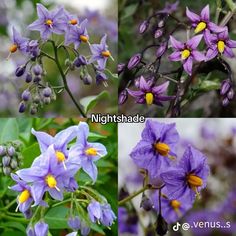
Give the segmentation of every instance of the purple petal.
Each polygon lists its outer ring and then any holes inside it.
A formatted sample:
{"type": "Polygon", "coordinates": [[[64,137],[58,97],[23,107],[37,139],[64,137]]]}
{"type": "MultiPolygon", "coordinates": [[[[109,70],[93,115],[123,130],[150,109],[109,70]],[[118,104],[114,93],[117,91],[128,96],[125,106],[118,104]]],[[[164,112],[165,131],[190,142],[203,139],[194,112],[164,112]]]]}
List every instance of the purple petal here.
{"type": "Polygon", "coordinates": [[[177,52],[173,52],[171,55],[170,54],[168,58],[170,59],[168,60],[175,61],[180,61],[181,59],[181,54],[178,50],[177,52]]]}
{"type": "Polygon", "coordinates": [[[94,182],[96,181],[97,177],[98,171],[96,166],[90,158],[85,158],[81,161],[81,165],[84,171],[91,177],[94,182]]]}
{"type": "Polygon", "coordinates": [[[105,34],[101,40],[100,44],[105,47],[106,45],[107,35],[105,34]]]}
{"type": "Polygon", "coordinates": [[[50,36],[52,32],[51,31],[50,29],[46,27],[44,31],[42,33],[41,31],[41,36],[43,40],[47,40],[50,36]]]}
{"type": "Polygon", "coordinates": [[[176,96],[159,96],[158,95],[157,100],[162,101],[168,101],[172,100],[176,98],[176,96]]]}
{"type": "Polygon", "coordinates": [[[31,168],[23,169],[19,170],[16,172],[18,176],[22,179],[27,182],[33,182],[41,180],[42,177],[44,177],[48,170],[42,170],[42,168],[37,167],[33,167],[31,168]]]}
{"type": "Polygon", "coordinates": [[[193,22],[197,22],[200,21],[200,17],[196,14],[188,9],[188,7],[186,7],[186,14],[189,19],[193,22]]]}
{"type": "Polygon", "coordinates": [[[233,58],[234,56],[233,50],[229,47],[226,46],[223,53],[226,57],[233,58]]]}
{"type": "Polygon", "coordinates": [[[144,92],[139,90],[137,91],[132,90],[128,89],[127,88],[128,93],[133,97],[135,98],[144,96],[145,93],[144,92]]]}
{"type": "Polygon", "coordinates": [[[41,201],[43,197],[46,187],[45,182],[43,181],[39,181],[37,182],[36,182],[32,185],[31,189],[31,193],[33,198],[35,202],[35,204],[33,205],[38,205],[41,201]]]}
{"type": "Polygon", "coordinates": [[[223,40],[227,40],[229,36],[228,33],[228,28],[226,27],[223,28],[224,30],[218,34],[218,39],[223,40]]]}
{"type": "Polygon", "coordinates": [[[44,23],[45,22],[41,19],[37,19],[37,20],[30,24],[27,28],[32,31],[40,31],[44,29],[45,28],[44,23]]]}
{"type": "Polygon", "coordinates": [[[31,199],[30,197],[28,200],[21,204],[20,204],[19,208],[21,212],[26,212],[30,207],[33,201],[32,197],[31,199]]]}
{"type": "Polygon", "coordinates": [[[51,197],[54,199],[61,201],[63,200],[63,195],[62,190],[58,191],[58,190],[54,188],[50,188],[48,191],[51,197]]]}
{"type": "Polygon", "coordinates": [[[193,50],[191,53],[191,54],[196,61],[205,61],[206,58],[205,55],[200,52],[196,50],[193,50]]]}
{"type": "Polygon", "coordinates": [[[209,22],[208,25],[208,29],[215,33],[219,33],[225,30],[224,27],[221,27],[212,22],[209,22]]]}
{"type": "Polygon", "coordinates": [[[140,77],[140,82],[139,86],[142,91],[149,91],[150,89],[150,84],[148,83],[147,82],[143,76],[140,77]]]}
{"type": "Polygon", "coordinates": [[[201,18],[205,21],[209,21],[210,17],[210,14],[209,5],[207,5],[202,9],[201,14],[201,18]]]}
{"type": "Polygon", "coordinates": [[[170,36],[170,38],[171,44],[173,48],[178,49],[180,50],[184,48],[184,44],[181,42],[177,40],[172,36],[170,36]]]}
{"type": "Polygon", "coordinates": [[[61,17],[64,13],[64,9],[62,6],[60,7],[59,8],[54,10],[51,15],[52,15],[53,20],[54,19],[58,17],[61,17]]]}
{"type": "Polygon", "coordinates": [[[210,47],[212,46],[213,42],[217,40],[217,37],[215,35],[211,34],[209,30],[207,28],[204,32],[204,39],[207,45],[210,47]]]}
{"type": "Polygon", "coordinates": [[[44,236],[48,235],[48,225],[46,223],[42,222],[37,222],[34,227],[35,231],[35,235],[38,236],[44,236]]]}
{"type": "Polygon", "coordinates": [[[155,94],[161,94],[165,92],[166,92],[167,89],[169,85],[169,81],[166,82],[158,86],[156,86],[152,88],[152,92],[155,94]]]}
{"type": "Polygon", "coordinates": [[[218,55],[218,51],[216,47],[214,49],[210,48],[208,50],[206,54],[206,61],[208,61],[214,58],[218,55]]]}
{"type": "Polygon", "coordinates": [[[232,48],[236,48],[236,41],[234,40],[228,40],[227,43],[228,47],[232,48]]]}
{"type": "Polygon", "coordinates": [[[83,147],[87,145],[87,140],[89,133],[89,127],[87,123],[85,122],[80,122],[78,128],[77,140],[77,144],[82,144],[83,147]]]}
{"type": "Polygon", "coordinates": [[[190,48],[192,49],[196,49],[201,41],[203,36],[202,34],[195,36],[191,38],[191,39],[187,41],[186,45],[190,48]]]}
{"type": "Polygon", "coordinates": [[[37,4],[37,13],[39,17],[40,18],[47,19],[49,16],[49,12],[42,4],[38,3],[37,4]]]}
{"type": "Polygon", "coordinates": [[[183,66],[185,71],[191,76],[192,72],[192,68],[193,62],[191,57],[190,57],[184,62],[183,66]]]}
{"type": "Polygon", "coordinates": [[[25,189],[21,186],[22,185],[17,184],[8,188],[12,190],[14,191],[21,192],[25,189]]]}

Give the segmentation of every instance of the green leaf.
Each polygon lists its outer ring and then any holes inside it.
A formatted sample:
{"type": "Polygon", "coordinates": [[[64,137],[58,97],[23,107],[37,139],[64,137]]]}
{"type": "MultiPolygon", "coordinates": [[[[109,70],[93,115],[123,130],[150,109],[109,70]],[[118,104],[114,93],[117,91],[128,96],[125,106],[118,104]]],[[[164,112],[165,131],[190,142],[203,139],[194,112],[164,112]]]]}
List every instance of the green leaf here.
{"type": "Polygon", "coordinates": [[[24,168],[30,167],[34,159],[40,155],[40,151],[38,143],[35,143],[33,144],[24,150],[22,154],[24,158],[23,161],[24,164],[23,165],[24,168]]]}
{"type": "Polygon", "coordinates": [[[82,98],[80,101],[84,108],[86,114],[93,108],[94,108],[99,101],[103,99],[109,98],[109,94],[108,91],[104,91],[99,94],[100,95],[89,96],[82,98]]]}
{"type": "Polygon", "coordinates": [[[132,16],[136,11],[138,7],[138,3],[134,3],[136,4],[132,4],[125,8],[121,17],[121,20],[125,20],[127,18],[132,16]]]}
{"type": "Polygon", "coordinates": [[[0,134],[0,143],[4,143],[8,141],[13,141],[17,139],[18,139],[19,133],[19,129],[18,124],[15,118],[8,118],[3,127],[1,127],[0,134]]]}
{"type": "Polygon", "coordinates": [[[99,134],[91,132],[89,132],[89,136],[88,137],[89,141],[96,141],[100,139],[104,139],[108,137],[100,134],[99,134]]]}
{"type": "Polygon", "coordinates": [[[25,229],[24,225],[18,222],[2,222],[1,225],[2,227],[7,228],[13,228],[17,229],[22,232],[25,233],[25,229]]]}
{"type": "Polygon", "coordinates": [[[206,92],[213,90],[217,90],[220,89],[220,83],[219,81],[209,80],[205,80],[203,81],[202,81],[199,87],[200,90],[206,92]]]}

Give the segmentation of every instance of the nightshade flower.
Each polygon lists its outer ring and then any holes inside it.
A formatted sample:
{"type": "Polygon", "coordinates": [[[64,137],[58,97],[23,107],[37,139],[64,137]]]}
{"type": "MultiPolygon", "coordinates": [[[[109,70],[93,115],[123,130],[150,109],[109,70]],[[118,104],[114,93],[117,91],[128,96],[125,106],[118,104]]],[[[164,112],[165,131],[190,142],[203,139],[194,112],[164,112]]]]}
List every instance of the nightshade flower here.
{"type": "Polygon", "coordinates": [[[232,58],[235,56],[232,50],[232,48],[236,48],[236,41],[229,38],[228,28],[226,26],[224,31],[216,35],[210,34],[209,31],[206,35],[206,39],[207,38],[206,42],[209,48],[208,49],[206,55],[206,60],[210,60],[217,56],[218,55],[223,55],[227,57],[232,58]]]}
{"type": "Polygon", "coordinates": [[[162,102],[164,101],[168,101],[174,99],[174,96],[166,96],[162,94],[167,91],[168,85],[169,87],[169,82],[166,82],[160,85],[156,86],[155,85],[154,81],[152,78],[147,80],[142,76],[141,75],[139,84],[138,86],[139,90],[137,91],[135,91],[128,89],[127,90],[130,95],[135,98],[137,104],[145,104],[150,105],[154,104],[156,105],[163,106],[162,102]]]}
{"type": "Polygon", "coordinates": [[[48,224],[44,223],[46,222],[41,221],[39,222],[37,222],[34,226],[34,228],[30,227],[27,228],[27,236],[47,236],[48,234],[48,224]]]}
{"type": "Polygon", "coordinates": [[[206,187],[207,178],[209,174],[209,167],[206,161],[206,157],[199,151],[190,146],[188,146],[178,166],[177,167],[173,167],[166,171],[161,174],[160,176],[165,184],[168,192],[168,196],[172,199],[177,199],[182,196],[186,194],[190,199],[193,203],[196,194],[199,195],[199,191],[206,187]]]}
{"type": "Polygon", "coordinates": [[[89,128],[88,124],[84,122],[80,122],[78,128],[78,138],[76,144],[71,147],[69,154],[69,159],[73,159],[78,161],[83,169],[92,179],[95,182],[97,178],[97,168],[94,162],[98,160],[102,157],[106,155],[107,153],[105,146],[100,143],[91,143],[87,141],[87,140],[89,133],[89,128]]]}
{"type": "Polygon", "coordinates": [[[65,39],[65,45],[69,45],[70,43],[74,43],[74,45],[75,49],[79,49],[78,48],[82,42],[87,43],[88,43],[89,37],[86,27],[88,21],[89,20],[85,19],[77,26],[70,29],[70,31],[66,34],[65,39]]]}
{"type": "Polygon", "coordinates": [[[64,9],[64,13],[62,19],[62,20],[64,24],[66,34],[67,32],[67,31],[74,27],[75,26],[79,23],[78,17],[74,15],[69,13],[69,12],[64,9]]]}
{"type": "Polygon", "coordinates": [[[204,61],[205,59],[205,57],[201,52],[197,51],[197,48],[202,38],[202,35],[197,35],[192,38],[185,43],[180,42],[176,40],[173,36],[170,36],[170,39],[172,46],[175,50],[169,57],[169,60],[174,61],[182,61],[184,69],[190,76],[192,73],[193,60],[200,61],[204,61]]]}
{"type": "Polygon", "coordinates": [[[70,164],[67,165],[67,170],[64,169],[63,166],[58,164],[55,157],[55,151],[52,144],[47,150],[47,151],[43,153],[40,160],[40,164],[36,166],[32,166],[31,168],[22,169],[16,172],[19,177],[23,180],[27,182],[32,183],[31,189],[31,193],[36,205],[40,203],[45,192],[48,191],[52,198],[58,200],[63,200],[63,193],[64,185],[66,181],[65,180],[74,176],[78,169],[76,165],[70,164]]]}
{"type": "Polygon", "coordinates": [[[174,2],[176,3],[172,3],[166,2],[165,4],[165,8],[157,12],[160,13],[167,14],[171,14],[177,10],[179,3],[179,1],[174,2]]]}
{"type": "Polygon", "coordinates": [[[108,45],[106,44],[107,36],[108,35],[104,35],[102,39],[101,40],[100,44],[94,44],[90,45],[90,49],[92,53],[92,57],[91,57],[89,62],[91,63],[95,61],[97,61],[98,62],[99,70],[104,70],[106,66],[106,63],[109,57],[113,58],[112,57],[110,51],[108,49],[108,45]]]}
{"type": "Polygon", "coordinates": [[[28,29],[34,31],[40,31],[41,36],[43,40],[47,40],[52,33],[61,34],[65,33],[64,32],[64,29],[62,20],[60,19],[63,15],[64,10],[63,7],[61,7],[52,11],[48,11],[43,5],[38,3],[37,6],[37,12],[39,19],[38,19],[28,26],[28,29]]]}
{"type": "Polygon", "coordinates": [[[19,207],[19,210],[22,212],[26,212],[30,207],[33,201],[33,199],[31,195],[31,191],[30,187],[26,182],[22,180],[16,175],[12,173],[11,176],[13,180],[18,184],[15,185],[10,187],[10,189],[16,191],[20,193],[17,198],[17,201],[18,205],[16,211],[17,211],[19,207]]]}
{"type": "Polygon", "coordinates": [[[130,155],[133,160],[138,167],[148,170],[150,177],[154,178],[159,176],[165,169],[171,165],[171,160],[176,156],[175,151],[175,146],[179,140],[179,136],[174,123],[170,124],[160,123],[152,120],[148,120],[144,129],[142,133],[142,138],[140,142],[136,146],[133,150],[130,155]]]}
{"type": "Polygon", "coordinates": [[[188,9],[188,6],[186,9],[186,13],[187,17],[191,20],[192,24],[192,25],[195,29],[194,31],[195,33],[204,32],[204,37],[205,35],[205,33],[210,31],[213,32],[217,33],[222,32],[223,28],[218,26],[212,22],[210,22],[210,15],[209,4],[202,9],[200,16],[192,12],[188,9]]]}
{"type": "Polygon", "coordinates": [[[79,230],[81,226],[81,221],[79,217],[77,216],[73,217],[70,217],[68,220],[68,225],[71,229],[75,230],[79,230]]]}

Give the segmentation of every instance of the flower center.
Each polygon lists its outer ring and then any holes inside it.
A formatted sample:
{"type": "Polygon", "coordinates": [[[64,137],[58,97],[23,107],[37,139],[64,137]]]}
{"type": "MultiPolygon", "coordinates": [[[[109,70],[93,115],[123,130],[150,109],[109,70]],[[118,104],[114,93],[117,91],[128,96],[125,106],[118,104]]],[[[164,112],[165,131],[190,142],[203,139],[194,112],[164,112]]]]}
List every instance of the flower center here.
{"type": "Polygon", "coordinates": [[[168,155],[170,151],[170,147],[166,144],[161,142],[157,142],[159,143],[154,144],[155,149],[160,155],[164,156],[168,156],[168,155]]]}
{"type": "Polygon", "coordinates": [[[170,203],[171,207],[174,209],[179,209],[181,205],[181,203],[177,200],[172,200],[170,203]]]}
{"type": "Polygon", "coordinates": [[[49,175],[46,176],[45,180],[47,184],[50,188],[56,188],[57,184],[57,182],[54,176],[53,176],[49,174],[49,175]]]}
{"type": "Polygon", "coordinates": [[[18,199],[19,201],[19,203],[23,203],[27,201],[29,199],[30,195],[30,194],[29,190],[25,189],[25,190],[20,193],[22,194],[20,194],[18,199]]]}
{"type": "Polygon", "coordinates": [[[147,105],[152,105],[153,104],[154,96],[153,94],[149,92],[150,93],[146,93],[145,97],[147,105]]]}
{"type": "Polygon", "coordinates": [[[58,162],[62,162],[65,161],[66,158],[65,157],[64,153],[60,152],[61,151],[56,151],[56,157],[58,161],[58,162]]]}
{"type": "Polygon", "coordinates": [[[88,148],[85,152],[85,154],[90,156],[94,156],[98,155],[98,153],[96,149],[94,148],[88,148]]]}
{"type": "Polygon", "coordinates": [[[186,49],[181,52],[181,56],[182,60],[183,60],[187,59],[190,55],[191,54],[190,50],[186,49]]]}
{"type": "Polygon", "coordinates": [[[85,43],[89,42],[88,41],[88,37],[84,35],[80,35],[80,40],[85,43]]]}
{"type": "Polygon", "coordinates": [[[223,53],[225,48],[225,42],[221,40],[219,40],[217,44],[218,51],[221,53],[223,53]]]}
{"type": "Polygon", "coordinates": [[[18,47],[16,44],[14,44],[10,46],[9,51],[12,53],[16,52],[18,47]]]}
{"type": "Polygon", "coordinates": [[[191,174],[187,176],[187,181],[190,187],[194,189],[203,185],[203,180],[199,177],[195,175],[191,174]]]}
{"type": "Polygon", "coordinates": [[[196,33],[198,33],[206,29],[207,25],[205,22],[199,22],[194,31],[196,33]]]}
{"type": "Polygon", "coordinates": [[[108,51],[104,51],[100,54],[105,57],[110,57],[111,55],[110,51],[106,50],[108,51]]]}
{"type": "Polygon", "coordinates": [[[73,19],[68,22],[72,25],[76,25],[78,23],[77,19],[73,19]]]}
{"type": "Polygon", "coordinates": [[[45,24],[49,26],[52,26],[53,22],[53,21],[49,19],[45,21],[45,24]]]}

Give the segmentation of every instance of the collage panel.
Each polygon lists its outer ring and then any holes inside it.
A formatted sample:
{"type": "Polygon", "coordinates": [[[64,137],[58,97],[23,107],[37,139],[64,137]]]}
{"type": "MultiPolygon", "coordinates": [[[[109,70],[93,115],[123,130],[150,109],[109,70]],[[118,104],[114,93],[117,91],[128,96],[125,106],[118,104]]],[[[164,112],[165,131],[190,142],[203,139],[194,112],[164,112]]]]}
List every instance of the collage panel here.
{"type": "Polygon", "coordinates": [[[113,123],[103,125],[76,118],[57,118],[53,119],[37,118],[1,118],[0,123],[0,236],[31,236],[35,235],[40,236],[68,235],[72,236],[79,235],[85,236],[90,235],[117,235],[117,125],[113,123]]]}
{"type": "Polygon", "coordinates": [[[186,119],[161,119],[148,118],[145,123],[129,124],[119,124],[118,129],[119,156],[118,185],[119,189],[118,218],[120,236],[145,235],[194,236],[207,235],[211,236],[224,235],[235,235],[235,215],[236,211],[235,202],[235,172],[236,164],[235,151],[236,139],[235,134],[236,120],[231,118],[199,119],[190,118],[186,119]]]}

